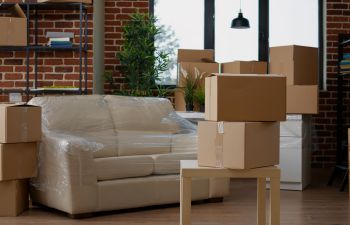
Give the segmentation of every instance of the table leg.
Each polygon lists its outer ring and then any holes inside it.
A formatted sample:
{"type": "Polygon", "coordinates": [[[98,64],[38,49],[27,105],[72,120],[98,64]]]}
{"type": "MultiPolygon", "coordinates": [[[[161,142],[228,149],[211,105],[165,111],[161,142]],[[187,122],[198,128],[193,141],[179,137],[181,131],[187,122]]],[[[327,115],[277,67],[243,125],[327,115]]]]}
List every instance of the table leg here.
{"type": "Polygon", "coordinates": [[[180,199],[180,225],[191,225],[191,182],[192,182],[191,178],[181,176],[181,180],[180,199]]]}
{"type": "Polygon", "coordinates": [[[279,177],[275,177],[270,179],[270,225],[280,225],[280,179],[279,177]]]}
{"type": "Polygon", "coordinates": [[[266,178],[257,178],[257,224],[260,225],[266,225],[266,178]]]}

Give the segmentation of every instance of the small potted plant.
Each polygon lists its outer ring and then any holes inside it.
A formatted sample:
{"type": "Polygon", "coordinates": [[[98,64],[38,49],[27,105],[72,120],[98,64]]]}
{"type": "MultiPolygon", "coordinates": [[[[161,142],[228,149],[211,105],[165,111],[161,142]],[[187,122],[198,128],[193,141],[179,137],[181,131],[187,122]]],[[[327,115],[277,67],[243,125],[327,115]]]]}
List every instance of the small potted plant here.
{"type": "Polygon", "coordinates": [[[200,83],[200,82],[204,76],[204,73],[200,73],[200,72],[197,68],[193,68],[195,69],[195,73],[193,74],[188,73],[188,71],[187,71],[181,67],[180,70],[181,74],[180,78],[180,82],[183,86],[179,88],[183,91],[184,95],[184,98],[186,106],[186,111],[193,111],[194,107],[194,98],[195,92],[198,87],[200,83]]]}
{"type": "Polygon", "coordinates": [[[199,87],[195,90],[194,97],[194,101],[198,103],[200,112],[204,112],[205,110],[205,89],[203,87],[199,87]]]}

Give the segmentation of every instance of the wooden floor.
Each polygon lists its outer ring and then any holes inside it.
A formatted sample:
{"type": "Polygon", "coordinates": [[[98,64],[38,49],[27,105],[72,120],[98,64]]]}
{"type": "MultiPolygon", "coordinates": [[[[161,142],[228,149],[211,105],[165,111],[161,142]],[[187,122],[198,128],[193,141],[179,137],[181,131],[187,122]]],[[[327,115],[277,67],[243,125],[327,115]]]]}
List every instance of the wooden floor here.
{"type": "MultiPolygon", "coordinates": [[[[281,196],[281,224],[286,225],[350,225],[350,203],[347,192],[340,193],[336,187],[327,187],[326,182],[327,176],[321,175],[318,177],[323,177],[322,181],[315,181],[308,189],[303,192],[287,191],[282,191],[281,196]]],[[[179,206],[163,208],[123,213],[106,214],[91,218],[78,220],[70,219],[63,214],[55,211],[39,208],[33,208],[16,218],[0,218],[0,224],[21,225],[71,225],[75,224],[104,225],[179,225],[179,206]]],[[[256,224],[256,208],[255,204],[256,192],[256,186],[254,180],[233,180],[231,183],[231,195],[225,199],[223,203],[215,203],[194,205],[192,212],[193,225],[251,225],[256,224]]]]}

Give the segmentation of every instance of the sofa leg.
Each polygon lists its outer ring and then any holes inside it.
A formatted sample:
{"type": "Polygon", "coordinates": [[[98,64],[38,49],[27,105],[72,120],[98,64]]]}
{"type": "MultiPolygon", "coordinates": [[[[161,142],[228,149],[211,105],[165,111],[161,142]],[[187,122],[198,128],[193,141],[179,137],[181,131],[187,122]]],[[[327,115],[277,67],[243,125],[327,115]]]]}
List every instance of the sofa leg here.
{"type": "Polygon", "coordinates": [[[216,198],[211,198],[206,201],[209,203],[218,203],[223,202],[224,197],[223,199],[223,197],[218,197],[216,198]]]}
{"type": "Polygon", "coordinates": [[[94,216],[96,216],[96,214],[92,213],[84,213],[80,214],[67,214],[69,218],[74,219],[81,219],[90,218],[94,216]]]}

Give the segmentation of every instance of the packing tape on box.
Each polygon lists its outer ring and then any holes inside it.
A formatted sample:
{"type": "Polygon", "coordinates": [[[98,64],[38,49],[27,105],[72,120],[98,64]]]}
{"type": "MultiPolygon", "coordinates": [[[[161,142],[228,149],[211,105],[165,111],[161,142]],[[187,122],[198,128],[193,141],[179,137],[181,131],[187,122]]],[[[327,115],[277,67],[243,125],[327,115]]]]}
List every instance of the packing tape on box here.
{"type": "Polygon", "coordinates": [[[217,129],[217,134],[215,140],[215,158],[216,156],[215,163],[216,167],[223,167],[223,141],[224,127],[224,123],[219,121],[217,129]]]}
{"type": "Polygon", "coordinates": [[[28,122],[28,108],[26,107],[22,107],[21,110],[21,131],[20,136],[21,140],[23,140],[27,139],[29,131],[28,122]]]}

